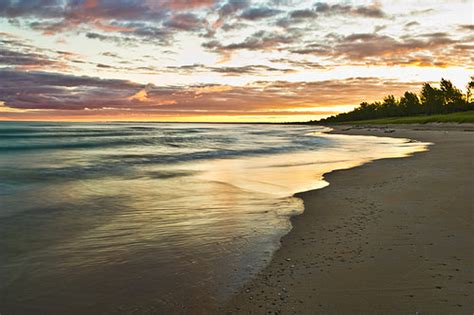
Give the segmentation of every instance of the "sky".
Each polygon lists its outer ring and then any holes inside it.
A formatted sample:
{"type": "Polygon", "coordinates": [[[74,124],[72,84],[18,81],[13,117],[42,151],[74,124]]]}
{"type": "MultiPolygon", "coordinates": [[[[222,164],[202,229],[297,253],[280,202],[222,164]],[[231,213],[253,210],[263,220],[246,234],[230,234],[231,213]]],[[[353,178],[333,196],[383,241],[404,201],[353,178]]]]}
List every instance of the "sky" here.
{"type": "Polygon", "coordinates": [[[437,82],[443,77],[463,89],[474,72],[474,0],[427,1],[421,0],[356,1],[236,0],[0,0],[0,120],[81,121],[179,121],[202,122],[284,122],[313,120],[350,110],[363,101],[379,100],[389,93],[399,97],[405,91],[419,91],[423,82],[437,82]]]}

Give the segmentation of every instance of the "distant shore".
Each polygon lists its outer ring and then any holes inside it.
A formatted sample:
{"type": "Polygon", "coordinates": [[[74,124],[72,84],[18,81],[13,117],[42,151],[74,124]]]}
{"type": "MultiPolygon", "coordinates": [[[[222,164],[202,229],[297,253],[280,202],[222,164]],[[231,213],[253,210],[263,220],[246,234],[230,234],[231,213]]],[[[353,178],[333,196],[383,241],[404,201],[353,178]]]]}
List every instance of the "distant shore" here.
{"type": "Polygon", "coordinates": [[[231,299],[225,309],[225,313],[248,314],[313,314],[317,313],[344,314],[364,313],[391,314],[409,313],[450,314],[472,314],[474,310],[474,239],[473,219],[474,203],[474,124],[426,124],[422,125],[358,126],[336,126],[333,132],[345,134],[399,137],[434,143],[427,152],[417,153],[412,157],[380,160],[351,169],[332,172],[324,177],[331,184],[325,188],[297,194],[304,201],[305,209],[304,214],[292,218],[293,230],[281,240],[281,247],[275,254],[270,264],[250,283],[231,299]]]}

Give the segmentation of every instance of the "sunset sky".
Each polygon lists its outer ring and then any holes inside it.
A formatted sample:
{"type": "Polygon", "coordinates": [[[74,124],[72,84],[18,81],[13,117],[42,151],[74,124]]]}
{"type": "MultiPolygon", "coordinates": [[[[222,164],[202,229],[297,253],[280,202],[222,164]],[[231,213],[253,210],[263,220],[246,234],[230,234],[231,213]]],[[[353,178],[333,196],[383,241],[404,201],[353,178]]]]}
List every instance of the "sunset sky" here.
{"type": "Polygon", "coordinates": [[[424,81],[438,81],[444,77],[463,89],[474,71],[474,0],[430,1],[327,1],[267,0],[263,1],[227,0],[0,0],[0,120],[108,120],[185,121],[302,121],[319,118],[351,109],[362,101],[377,100],[388,94],[399,96],[406,90],[418,91],[424,81]]]}

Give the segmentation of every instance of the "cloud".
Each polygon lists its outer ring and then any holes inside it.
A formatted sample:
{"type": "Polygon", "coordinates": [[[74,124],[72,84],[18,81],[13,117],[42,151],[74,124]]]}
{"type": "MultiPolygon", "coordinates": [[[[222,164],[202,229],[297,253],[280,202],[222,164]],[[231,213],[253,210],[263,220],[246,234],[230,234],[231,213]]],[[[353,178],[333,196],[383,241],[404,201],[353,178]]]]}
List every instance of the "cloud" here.
{"type": "Polygon", "coordinates": [[[8,0],[0,2],[0,15],[12,18],[23,16],[36,16],[46,18],[51,18],[60,17],[64,11],[64,7],[60,1],[50,0],[41,1],[37,0],[27,1],[15,1],[8,0]]]}
{"type": "Polygon", "coordinates": [[[2,68],[0,71],[0,100],[4,101],[6,106],[21,109],[59,109],[82,110],[86,107],[90,108],[105,107],[122,107],[127,104],[126,98],[139,90],[143,86],[128,81],[118,80],[108,80],[89,77],[82,77],[70,75],[44,72],[28,72],[2,68]]]}
{"type": "Polygon", "coordinates": [[[145,102],[150,100],[149,97],[148,93],[146,89],[146,88],[139,90],[138,92],[133,95],[129,97],[128,96],[128,100],[133,101],[145,102]]]}
{"type": "Polygon", "coordinates": [[[314,62],[306,60],[300,60],[284,58],[281,58],[277,59],[272,59],[271,61],[275,63],[287,64],[292,66],[295,67],[306,69],[319,69],[323,70],[324,69],[328,69],[328,67],[317,62],[314,62]]]}
{"type": "Polygon", "coordinates": [[[172,66],[166,67],[174,73],[187,74],[201,72],[211,72],[218,73],[222,74],[226,76],[232,76],[249,75],[260,76],[280,74],[291,73],[295,72],[295,69],[285,68],[279,68],[262,65],[229,66],[218,67],[214,66],[207,66],[200,64],[192,64],[194,65],[172,66]]]}
{"type": "Polygon", "coordinates": [[[85,36],[89,39],[96,39],[102,41],[112,42],[119,45],[136,45],[136,43],[134,39],[127,37],[120,36],[114,35],[108,35],[92,32],[88,32],[85,36]]]}
{"type": "Polygon", "coordinates": [[[375,18],[385,18],[386,14],[379,8],[375,6],[368,7],[360,6],[353,9],[352,14],[354,15],[366,17],[375,18]]]}
{"type": "Polygon", "coordinates": [[[11,34],[3,32],[0,32],[0,42],[1,46],[0,51],[0,65],[15,67],[26,69],[38,69],[45,68],[61,70],[68,70],[73,67],[67,64],[70,62],[80,62],[75,54],[68,52],[49,49],[43,49],[30,45],[28,41],[22,40],[11,34]]]}
{"type": "Polygon", "coordinates": [[[201,31],[204,25],[198,17],[189,12],[179,13],[183,9],[205,8],[214,5],[215,1],[207,0],[148,1],[132,0],[102,1],[90,1],[70,0],[62,1],[48,0],[42,1],[35,0],[31,1],[8,1],[0,3],[0,17],[13,18],[22,18],[31,29],[41,32],[45,35],[53,35],[68,32],[82,32],[91,34],[94,39],[109,41],[117,43],[130,43],[134,40],[160,44],[168,43],[176,32],[183,31],[201,31]]]}
{"type": "Polygon", "coordinates": [[[234,66],[224,66],[220,67],[214,66],[208,66],[201,64],[190,64],[192,65],[173,66],[169,66],[161,70],[164,71],[182,74],[194,74],[200,72],[205,72],[209,73],[213,72],[222,74],[226,76],[234,76],[247,75],[262,76],[289,73],[295,72],[295,69],[285,68],[280,68],[272,67],[264,65],[256,65],[234,66]]]}
{"type": "Polygon", "coordinates": [[[7,107],[3,101],[0,101],[0,114],[5,113],[24,113],[28,111],[29,110],[16,109],[18,108],[11,107],[7,107]]]}
{"type": "Polygon", "coordinates": [[[319,2],[315,4],[316,12],[321,14],[328,15],[350,15],[363,17],[374,18],[386,18],[387,16],[378,5],[362,6],[355,6],[343,4],[334,4],[332,5],[325,2],[319,2]]]}
{"type": "Polygon", "coordinates": [[[163,1],[163,6],[169,7],[170,8],[174,10],[186,10],[193,9],[197,8],[210,7],[214,6],[217,1],[215,0],[169,0],[167,1],[163,1]]]}
{"type": "Polygon", "coordinates": [[[356,33],[345,36],[340,36],[336,34],[331,34],[326,42],[307,44],[306,46],[292,49],[293,53],[305,55],[313,55],[332,58],[333,62],[342,62],[349,64],[391,65],[401,65],[432,66],[442,67],[473,63],[466,51],[456,50],[457,45],[463,43],[468,45],[469,41],[451,38],[448,33],[442,32],[435,32],[433,33],[425,33],[412,36],[408,35],[398,39],[387,35],[383,35],[375,33],[356,33]]]}
{"type": "Polygon", "coordinates": [[[278,112],[287,114],[305,112],[310,113],[329,106],[342,105],[355,105],[364,100],[376,100],[389,93],[397,95],[406,90],[413,90],[421,87],[421,82],[400,82],[375,78],[351,78],[340,80],[331,80],[307,82],[267,81],[258,81],[242,86],[234,86],[215,84],[159,87],[152,84],[144,85],[122,80],[114,80],[41,72],[27,72],[8,69],[0,69],[0,100],[8,110],[3,111],[18,114],[26,110],[33,110],[35,116],[46,110],[50,118],[58,117],[66,112],[79,118],[88,116],[93,112],[102,112],[112,116],[108,119],[113,119],[115,115],[123,115],[124,111],[138,115],[260,115],[267,115],[278,112]]]}
{"type": "Polygon", "coordinates": [[[11,66],[40,67],[55,65],[57,62],[46,57],[42,55],[33,53],[24,53],[10,50],[2,48],[0,48],[0,64],[11,66]]]}
{"type": "Polygon", "coordinates": [[[233,90],[233,87],[226,85],[221,85],[215,84],[213,85],[205,85],[197,87],[196,86],[193,90],[195,94],[199,96],[199,95],[211,93],[218,93],[225,92],[233,90]]]}
{"type": "Polygon", "coordinates": [[[424,15],[428,13],[431,13],[435,11],[435,9],[431,8],[426,8],[428,9],[413,10],[409,12],[408,13],[409,16],[418,15],[424,15]]]}
{"type": "Polygon", "coordinates": [[[228,18],[235,16],[237,13],[249,7],[250,3],[248,0],[228,0],[228,1],[221,5],[217,11],[218,15],[218,19],[216,20],[214,24],[214,28],[218,28],[222,26],[228,18]]]}
{"type": "Polygon", "coordinates": [[[459,25],[458,28],[459,30],[463,31],[470,32],[474,31],[474,24],[467,24],[463,25],[459,25]]]}
{"type": "Polygon", "coordinates": [[[109,65],[98,63],[100,64],[95,65],[99,68],[103,68],[107,69],[114,68],[114,67],[109,65]]]}
{"type": "Polygon", "coordinates": [[[222,73],[228,76],[239,76],[244,74],[261,76],[267,73],[271,73],[273,75],[279,73],[292,73],[296,71],[293,69],[283,68],[285,69],[272,67],[261,65],[246,65],[248,66],[230,67],[232,66],[222,67],[212,67],[208,69],[213,72],[222,73]]]}
{"type": "Polygon", "coordinates": [[[386,35],[382,35],[362,33],[363,34],[352,34],[343,38],[335,47],[335,54],[338,55],[345,56],[350,59],[359,60],[369,57],[388,57],[405,54],[422,50],[432,50],[438,47],[443,47],[454,43],[455,41],[446,36],[446,34],[439,33],[435,34],[425,34],[420,37],[429,37],[425,40],[418,38],[406,38],[402,40],[398,40],[392,37],[386,35]]]}
{"type": "Polygon", "coordinates": [[[281,13],[282,11],[267,7],[258,7],[256,8],[251,8],[244,11],[240,16],[242,18],[246,20],[250,20],[253,21],[267,18],[272,17],[281,13]]]}
{"type": "Polygon", "coordinates": [[[108,57],[114,58],[121,59],[121,58],[118,54],[108,51],[104,52],[101,55],[108,57]]]}
{"type": "Polygon", "coordinates": [[[68,0],[64,1],[56,0],[51,0],[11,1],[6,0],[0,6],[0,16],[11,17],[41,18],[44,19],[61,19],[65,21],[76,21],[85,22],[96,21],[97,19],[108,20],[142,20],[160,19],[166,14],[166,10],[158,10],[162,7],[154,7],[147,4],[147,2],[135,0],[97,1],[86,1],[68,0]]]}
{"type": "Polygon", "coordinates": [[[309,9],[305,9],[303,10],[295,10],[290,12],[289,15],[292,18],[296,19],[300,19],[313,18],[317,16],[317,15],[315,12],[315,11],[309,9]]]}
{"type": "Polygon", "coordinates": [[[414,26],[416,26],[420,25],[420,23],[416,21],[411,21],[407,23],[404,26],[405,29],[408,29],[414,26]]]}
{"type": "Polygon", "coordinates": [[[169,20],[164,23],[164,26],[174,29],[186,31],[196,31],[206,26],[206,23],[195,15],[191,13],[187,13],[185,14],[181,14],[173,15],[169,20]]]}
{"type": "Polygon", "coordinates": [[[221,53],[232,51],[245,49],[246,50],[272,50],[277,49],[283,44],[289,44],[294,42],[299,36],[299,34],[293,33],[294,34],[272,33],[264,31],[258,31],[245,39],[244,41],[236,43],[227,44],[223,44],[218,41],[214,40],[203,44],[202,46],[211,50],[221,53]]]}

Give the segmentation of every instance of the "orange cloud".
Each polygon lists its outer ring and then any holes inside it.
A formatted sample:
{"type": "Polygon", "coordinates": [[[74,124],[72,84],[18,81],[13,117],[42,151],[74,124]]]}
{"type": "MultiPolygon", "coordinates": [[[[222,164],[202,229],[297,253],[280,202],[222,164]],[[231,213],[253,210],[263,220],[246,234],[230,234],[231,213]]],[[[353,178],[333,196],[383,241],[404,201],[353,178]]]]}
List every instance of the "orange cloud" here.
{"type": "Polygon", "coordinates": [[[177,104],[177,101],[175,100],[161,100],[156,103],[154,104],[157,105],[172,105],[177,104]]]}
{"type": "Polygon", "coordinates": [[[164,105],[172,105],[177,104],[177,101],[172,99],[165,99],[155,98],[151,97],[147,91],[147,88],[144,88],[128,98],[128,100],[133,101],[137,101],[143,103],[147,103],[150,105],[155,105],[159,106],[164,105]]]}
{"type": "Polygon", "coordinates": [[[194,8],[205,7],[209,7],[215,4],[215,0],[168,0],[170,1],[165,1],[164,5],[172,9],[178,10],[194,8]]]}
{"type": "Polygon", "coordinates": [[[100,21],[102,20],[98,20],[93,23],[96,28],[103,31],[108,32],[132,32],[135,30],[134,29],[129,27],[119,26],[107,24],[104,24],[100,21]]]}
{"type": "Polygon", "coordinates": [[[229,91],[233,89],[231,86],[223,85],[212,85],[208,86],[200,87],[194,89],[195,94],[198,95],[209,93],[213,93],[224,92],[229,91]]]}
{"type": "Polygon", "coordinates": [[[137,93],[133,95],[128,98],[131,101],[135,101],[144,102],[149,101],[149,99],[147,91],[144,89],[141,90],[137,92],[137,93]]]}
{"type": "Polygon", "coordinates": [[[98,0],[86,0],[84,3],[83,7],[86,9],[92,9],[96,7],[97,7],[98,3],[98,0]]]}

